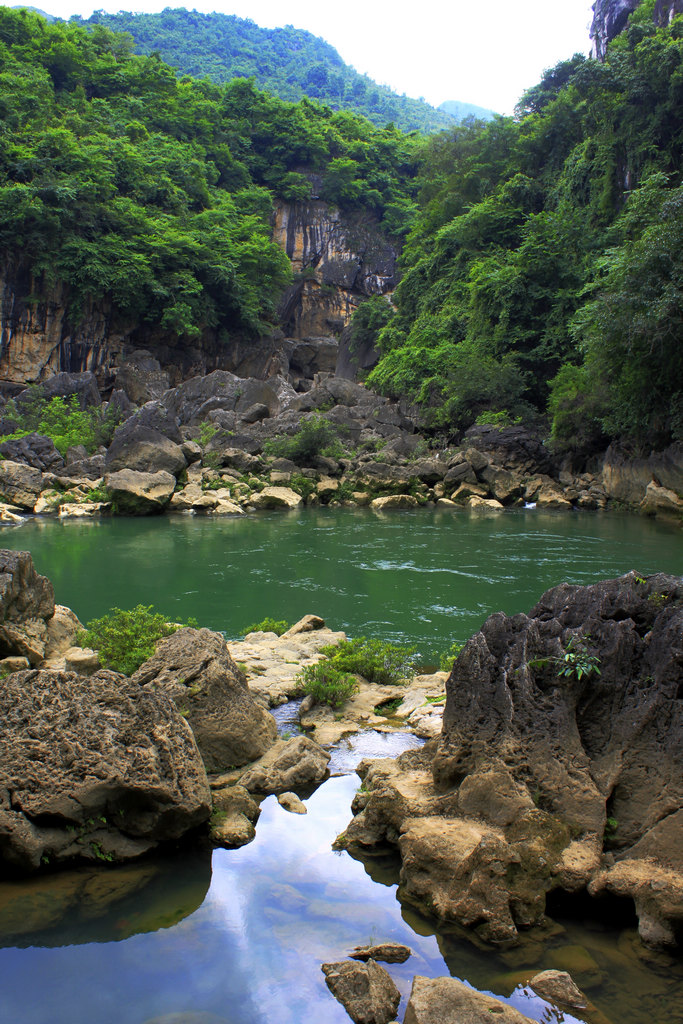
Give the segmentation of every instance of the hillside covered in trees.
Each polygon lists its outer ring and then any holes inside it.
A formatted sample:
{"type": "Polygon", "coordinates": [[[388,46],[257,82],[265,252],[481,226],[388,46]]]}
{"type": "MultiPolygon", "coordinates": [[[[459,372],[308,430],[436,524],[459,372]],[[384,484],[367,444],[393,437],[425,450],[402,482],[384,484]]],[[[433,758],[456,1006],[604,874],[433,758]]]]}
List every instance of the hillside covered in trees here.
{"type": "Polygon", "coordinates": [[[31,12],[0,9],[0,244],[5,265],[19,265],[31,275],[34,302],[60,282],[74,324],[88,304],[105,298],[115,310],[190,340],[209,325],[226,340],[268,333],[291,268],[269,235],[273,201],[321,198],[345,211],[361,211],[393,239],[405,238],[401,280],[390,306],[382,296],[365,301],[351,328],[357,340],[378,342],[381,357],[368,382],[380,392],[419,403],[432,428],[452,436],[476,421],[537,423],[559,451],[591,452],[617,437],[658,448],[683,437],[683,183],[683,18],[662,29],[653,24],[654,0],[644,0],[602,63],[576,56],[552,69],[522,97],[515,117],[462,125],[426,138],[305,100],[290,104],[241,79],[221,84],[179,76],[156,55],[135,55],[131,39],[102,25],[50,24],[31,12]]]}
{"type": "Polygon", "coordinates": [[[252,21],[235,16],[167,8],[162,13],[146,14],[95,12],[85,24],[104,25],[116,31],[131,33],[135,41],[135,51],[144,54],[159,53],[162,59],[185,74],[225,84],[235,77],[253,78],[257,86],[282,99],[295,102],[305,97],[319,101],[336,110],[347,109],[364,116],[381,128],[389,122],[404,131],[434,132],[452,126],[455,120],[450,110],[435,109],[423,100],[400,95],[347,65],[330,44],[306,31],[289,26],[273,29],[261,28],[252,21]]]}
{"type": "Polygon", "coordinates": [[[592,450],[619,436],[641,444],[663,445],[683,435],[683,18],[676,18],[669,28],[654,27],[654,0],[646,0],[630,18],[628,30],[612,42],[604,63],[577,56],[558,65],[520,99],[516,118],[457,128],[427,141],[420,168],[419,218],[403,253],[403,277],[394,297],[397,313],[379,335],[382,358],[368,382],[388,394],[406,396],[424,404],[435,427],[466,428],[477,416],[500,422],[551,414],[553,442],[559,450],[592,450]]]}
{"type": "Polygon", "coordinates": [[[290,275],[289,261],[269,236],[273,196],[291,200],[311,197],[313,180],[322,199],[364,211],[394,237],[408,229],[415,209],[411,197],[416,166],[416,141],[392,128],[380,129],[347,111],[336,113],[305,100],[293,105],[265,94],[245,79],[221,85],[179,77],[156,56],[134,56],[130,38],[99,25],[88,30],[72,24],[50,23],[29,11],[0,8],[0,246],[5,262],[27,269],[42,295],[58,282],[65,284],[70,319],[75,322],[88,303],[106,296],[117,311],[191,339],[207,326],[232,334],[257,334],[274,315],[275,303],[290,275]]]}

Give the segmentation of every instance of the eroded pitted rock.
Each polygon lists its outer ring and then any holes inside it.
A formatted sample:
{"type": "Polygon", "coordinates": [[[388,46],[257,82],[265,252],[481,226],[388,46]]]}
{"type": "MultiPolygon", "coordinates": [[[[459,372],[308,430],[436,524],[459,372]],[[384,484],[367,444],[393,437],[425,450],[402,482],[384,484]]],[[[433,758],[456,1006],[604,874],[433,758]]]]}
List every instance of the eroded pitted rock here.
{"type": "Polygon", "coordinates": [[[552,889],[606,891],[633,899],[643,939],[653,944],[674,944],[683,918],[683,853],[680,842],[683,796],[683,580],[659,574],[646,578],[634,573],[589,587],[563,585],[547,592],[529,615],[493,614],[459,654],[448,681],[443,729],[430,774],[424,761],[431,749],[391,761],[361,767],[367,791],[353,804],[357,815],[346,831],[343,845],[361,850],[386,842],[400,846],[402,894],[443,918],[470,925],[491,942],[514,942],[517,930],[542,921],[546,893],[552,889]]]}
{"type": "Polygon", "coordinates": [[[191,730],[167,696],[146,691],[121,674],[103,670],[86,679],[76,673],[33,670],[9,674],[0,690],[0,862],[11,868],[27,871],[73,858],[123,860],[138,856],[165,840],[176,839],[208,819],[211,802],[205,770],[191,730]]]}
{"type": "Polygon", "coordinates": [[[146,690],[160,690],[174,701],[191,726],[208,770],[218,772],[246,764],[258,758],[272,746],[277,736],[277,727],[272,715],[254,702],[243,676],[233,661],[223,636],[208,629],[195,629],[187,627],[179,630],[159,643],[153,656],[138,669],[131,679],[146,690]]]}

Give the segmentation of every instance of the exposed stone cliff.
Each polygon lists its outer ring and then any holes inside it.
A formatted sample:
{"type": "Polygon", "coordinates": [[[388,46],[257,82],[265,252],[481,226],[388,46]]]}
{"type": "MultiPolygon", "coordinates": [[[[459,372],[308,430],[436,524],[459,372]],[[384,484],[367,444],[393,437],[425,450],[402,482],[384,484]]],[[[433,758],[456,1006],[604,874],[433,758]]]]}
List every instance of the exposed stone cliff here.
{"type": "MultiPolygon", "coordinates": [[[[593,5],[594,16],[590,32],[592,43],[592,55],[600,60],[604,60],[609,42],[625,29],[630,15],[640,4],[642,0],[597,0],[593,5]]],[[[654,20],[657,25],[665,25],[670,23],[675,15],[683,13],[683,0],[657,0],[654,10],[654,20]]]]}
{"type": "Polygon", "coordinates": [[[61,282],[46,291],[20,264],[8,262],[0,271],[0,379],[16,385],[43,380],[59,372],[95,372],[102,387],[111,386],[116,366],[136,348],[151,352],[168,372],[172,383],[219,369],[264,379],[276,374],[286,375],[291,371],[293,379],[312,376],[315,372],[336,370],[339,338],[363,296],[391,291],[395,280],[397,252],[377,228],[360,217],[346,217],[321,201],[276,205],[272,234],[292,260],[295,281],[283,297],[280,308],[283,330],[255,341],[237,336],[226,341],[209,329],[191,343],[170,333],[122,318],[106,299],[88,304],[76,321],[69,318],[69,287],[61,282]]]}

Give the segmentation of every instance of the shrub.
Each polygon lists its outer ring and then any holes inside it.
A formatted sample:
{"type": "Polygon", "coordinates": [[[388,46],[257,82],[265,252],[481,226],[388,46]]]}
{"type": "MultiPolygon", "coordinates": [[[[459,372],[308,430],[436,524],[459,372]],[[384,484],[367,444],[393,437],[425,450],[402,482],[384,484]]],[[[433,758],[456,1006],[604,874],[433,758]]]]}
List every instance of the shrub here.
{"type": "Polygon", "coordinates": [[[8,406],[7,414],[18,422],[18,429],[11,434],[5,436],[3,440],[17,439],[34,432],[51,439],[61,455],[65,456],[68,448],[83,445],[90,454],[101,444],[108,445],[121,418],[120,410],[103,413],[100,407],[91,407],[82,411],[77,395],[72,395],[68,398],[57,396],[48,401],[38,397],[26,401],[19,409],[8,406]]]}
{"type": "Polygon", "coordinates": [[[313,665],[305,666],[297,675],[301,694],[312,696],[317,703],[327,705],[333,708],[339,708],[358,690],[358,684],[352,675],[344,673],[327,660],[323,660],[313,665]]]}
{"type": "Polygon", "coordinates": [[[254,632],[272,632],[280,636],[288,630],[290,624],[284,620],[276,620],[270,617],[266,617],[262,621],[248,626],[241,630],[241,635],[245,636],[249,633],[254,632]]]}
{"type": "Polygon", "coordinates": [[[441,671],[451,671],[454,662],[465,645],[465,642],[454,641],[446,652],[441,655],[439,665],[441,671]]]}
{"type": "Polygon", "coordinates": [[[104,667],[131,676],[153,653],[158,640],[175,632],[180,626],[167,621],[163,614],[153,611],[153,607],[140,604],[131,610],[112,609],[104,616],[88,623],[86,629],[78,634],[77,641],[80,646],[93,648],[98,651],[100,660],[104,667]]]}
{"type": "Polygon", "coordinates": [[[288,459],[301,466],[309,465],[319,455],[326,455],[332,457],[342,457],[343,450],[336,427],[320,415],[313,414],[309,419],[303,421],[297,431],[288,437],[284,435],[270,439],[264,443],[263,450],[267,454],[288,459]]]}
{"type": "Polygon", "coordinates": [[[332,645],[321,648],[321,652],[329,658],[332,665],[341,672],[348,672],[360,675],[367,680],[379,684],[395,684],[412,678],[415,673],[415,647],[402,647],[379,640],[360,637],[355,639],[342,641],[337,645],[332,645]]]}

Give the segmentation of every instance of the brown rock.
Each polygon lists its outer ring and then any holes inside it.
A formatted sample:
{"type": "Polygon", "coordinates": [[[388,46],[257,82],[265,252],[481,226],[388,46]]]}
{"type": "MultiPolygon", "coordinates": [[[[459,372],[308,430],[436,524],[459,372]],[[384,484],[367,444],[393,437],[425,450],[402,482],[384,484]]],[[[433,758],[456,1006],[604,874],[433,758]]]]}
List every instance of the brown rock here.
{"type": "Polygon", "coordinates": [[[14,462],[10,460],[1,460],[0,465],[0,498],[6,502],[24,509],[32,511],[43,487],[43,475],[41,471],[19,462],[14,462]]]}
{"type": "Polygon", "coordinates": [[[240,784],[250,791],[263,794],[272,793],[280,793],[305,788],[322,781],[326,776],[330,755],[317,744],[302,735],[286,741],[278,741],[266,754],[241,777],[240,784]]]}
{"type": "Polygon", "coordinates": [[[359,947],[356,947],[347,955],[352,959],[364,961],[370,960],[394,963],[403,963],[412,955],[412,951],[408,946],[398,943],[390,942],[382,943],[359,947]]]}
{"type": "Polygon", "coordinates": [[[446,977],[433,979],[415,976],[403,1024],[490,1024],[494,1021],[498,1024],[533,1024],[528,1018],[507,1004],[495,998],[476,991],[455,978],[446,977]]]}
{"type": "Polygon", "coordinates": [[[162,512],[169,503],[174,491],[176,481],[173,475],[165,471],[149,473],[126,469],[106,474],[104,479],[105,485],[110,492],[112,501],[118,511],[133,515],[144,515],[162,512]]]}
{"type": "Polygon", "coordinates": [[[160,690],[173,699],[181,712],[187,717],[208,770],[219,771],[243,765],[259,757],[273,745],[277,735],[277,726],[272,716],[254,702],[243,676],[231,658],[226,642],[222,635],[206,629],[197,630],[188,627],[179,630],[159,643],[153,656],[139,668],[132,678],[134,682],[148,690],[160,690]]]}
{"type": "Polygon", "coordinates": [[[88,678],[71,672],[21,671],[8,676],[0,689],[0,719],[4,723],[0,740],[0,793],[7,794],[0,804],[0,862],[25,870],[36,870],[46,858],[52,863],[76,857],[123,859],[138,855],[161,841],[177,838],[209,818],[210,796],[204,767],[190,729],[164,694],[146,692],[122,675],[103,670],[88,678]]]}
{"type": "Polygon", "coordinates": [[[344,1006],[355,1024],[387,1024],[394,1019],[400,1000],[400,993],[386,970],[378,965],[373,959],[365,963],[350,961],[323,964],[322,967],[328,987],[337,1000],[344,1006]]]}
{"type": "Polygon", "coordinates": [[[574,982],[570,974],[564,971],[546,970],[535,975],[529,982],[529,986],[541,997],[561,1007],[567,1007],[578,1010],[586,1010],[588,1003],[587,999],[574,982]]]}

